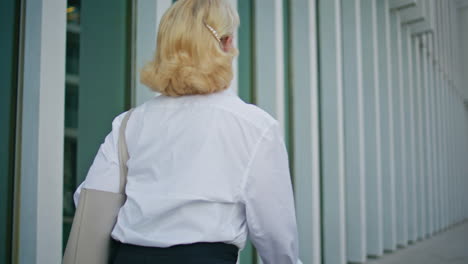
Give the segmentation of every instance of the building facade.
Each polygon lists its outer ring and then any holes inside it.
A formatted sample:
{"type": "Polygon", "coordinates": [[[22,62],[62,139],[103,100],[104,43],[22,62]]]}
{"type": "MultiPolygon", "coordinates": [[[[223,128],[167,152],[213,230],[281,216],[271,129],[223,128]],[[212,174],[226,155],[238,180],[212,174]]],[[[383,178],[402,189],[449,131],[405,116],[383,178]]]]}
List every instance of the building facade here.
{"type": "MultiPolygon", "coordinates": [[[[468,218],[468,43],[468,0],[229,0],[238,10],[242,22],[235,39],[241,55],[234,61],[235,77],[231,86],[244,101],[258,105],[280,121],[289,153],[300,240],[300,257],[304,264],[326,264],[365,263],[369,257],[380,257],[436,235],[468,218]]],[[[0,88],[0,263],[60,263],[74,214],[73,191],[83,180],[100,144],[111,128],[111,121],[118,114],[155,96],[139,82],[139,70],[154,54],[158,22],[173,0],[20,0],[3,0],[0,4],[0,88]]],[[[261,263],[252,244],[248,243],[240,258],[240,264],[261,263]]]]}

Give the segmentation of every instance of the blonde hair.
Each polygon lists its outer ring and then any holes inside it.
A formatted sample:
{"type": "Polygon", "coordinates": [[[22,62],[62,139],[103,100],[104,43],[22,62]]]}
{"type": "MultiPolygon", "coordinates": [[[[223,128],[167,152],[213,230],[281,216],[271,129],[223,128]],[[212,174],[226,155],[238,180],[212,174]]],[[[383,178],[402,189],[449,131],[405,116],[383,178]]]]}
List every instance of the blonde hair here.
{"type": "Polygon", "coordinates": [[[155,58],[141,70],[140,81],[151,89],[169,96],[177,96],[193,94],[206,94],[224,90],[228,88],[233,77],[232,60],[239,53],[234,47],[227,51],[223,50],[220,42],[224,37],[232,36],[239,25],[239,19],[238,14],[226,0],[177,0],[166,12],[160,21],[155,58]]]}

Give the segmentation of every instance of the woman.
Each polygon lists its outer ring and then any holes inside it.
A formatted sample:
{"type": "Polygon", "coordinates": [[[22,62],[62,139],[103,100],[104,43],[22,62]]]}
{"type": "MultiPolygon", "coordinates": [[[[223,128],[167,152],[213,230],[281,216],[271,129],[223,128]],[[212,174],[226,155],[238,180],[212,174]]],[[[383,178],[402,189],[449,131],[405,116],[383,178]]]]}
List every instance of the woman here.
{"type": "MultiPolygon", "coordinates": [[[[238,13],[224,0],[178,0],[166,13],[160,22],[155,59],[141,72],[141,81],[150,88],[162,94],[135,108],[129,120],[125,135],[129,154],[127,183],[125,191],[128,199],[120,210],[117,222],[111,235],[119,244],[114,263],[135,263],[234,264],[237,260],[239,250],[243,248],[248,235],[265,264],[288,264],[297,262],[298,246],[294,203],[288,165],[288,159],[278,122],[254,105],[246,104],[228,89],[233,76],[232,69],[232,59],[238,52],[233,46],[233,35],[239,24],[238,13]]],[[[117,147],[118,132],[125,112],[114,119],[111,132],[102,144],[85,180],[75,193],[75,204],[82,188],[87,188],[118,192],[119,180],[119,167],[117,147]]]]}

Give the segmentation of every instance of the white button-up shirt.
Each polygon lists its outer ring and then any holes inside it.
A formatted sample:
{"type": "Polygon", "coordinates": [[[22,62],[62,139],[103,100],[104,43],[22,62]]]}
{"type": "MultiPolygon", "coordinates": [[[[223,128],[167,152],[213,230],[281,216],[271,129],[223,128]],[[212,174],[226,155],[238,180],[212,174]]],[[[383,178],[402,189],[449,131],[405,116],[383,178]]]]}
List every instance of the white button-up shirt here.
{"type": "MultiPolygon", "coordinates": [[[[207,95],[194,95],[178,97],[158,96],[135,108],[129,120],[125,135],[129,152],[127,184],[125,189],[127,200],[119,212],[117,222],[112,232],[112,237],[121,242],[138,245],[161,247],[199,242],[223,242],[233,244],[243,249],[248,235],[265,264],[288,264],[298,262],[298,240],[293,195],[286,150],[278,122],[258,107],[245,103],[230,90],[207,95]]],[[[117,145],[120,124],[126,113],[122,113],[113,120],[111,132],[100,147],[86,178],[75,193],[74,198],[77,204],[81,188],[119,192],[119,163],[117,145]]]]}

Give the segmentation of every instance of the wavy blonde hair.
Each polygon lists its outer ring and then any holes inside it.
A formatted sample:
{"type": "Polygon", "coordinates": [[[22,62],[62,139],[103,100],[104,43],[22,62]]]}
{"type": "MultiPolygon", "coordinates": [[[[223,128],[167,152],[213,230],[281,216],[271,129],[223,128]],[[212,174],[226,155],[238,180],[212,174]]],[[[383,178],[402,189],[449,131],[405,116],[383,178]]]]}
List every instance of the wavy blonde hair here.
{"type": "Polygon", "coordinates": [[[169,96],[179,96],[193,94],[206,94],[221,91],[228,88],[233,77],[232,60],[239,53],[234,47],[227,51],[223,50],[219,40],[232,35],[239,25],[239,17],[237,11],[225,0],[177,0],[166,12],[160,21],[155,58],[141,70],[140,81],[151,89],[169,96]],[[209,26],[217,32],[219,39],[210,31],[209,26]]]}

